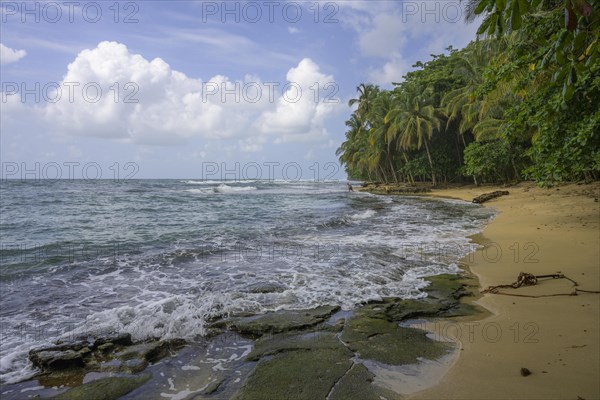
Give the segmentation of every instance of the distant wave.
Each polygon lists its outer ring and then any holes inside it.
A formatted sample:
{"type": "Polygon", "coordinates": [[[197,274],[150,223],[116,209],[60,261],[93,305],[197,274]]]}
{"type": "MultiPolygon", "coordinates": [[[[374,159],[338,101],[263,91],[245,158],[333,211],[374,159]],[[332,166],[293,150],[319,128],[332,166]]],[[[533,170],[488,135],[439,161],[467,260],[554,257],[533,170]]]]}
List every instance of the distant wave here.
{"type": "Polygon", "coordinates": [[[233,187],[225,184],[221,184],[217,187],[212,189],[216,192],[223,193],[231,192],[235,192],[248,191],[257,190],[257,188],[252,186],[233,187]]]}
{"type": "MultiPolygon", "coordinates": [[[[189,180],[185,181],[180,181],[180,182],[192,185],[207,185],[224,184],[223,181],[211,180],[200,181],[192,180],[189,180]]],[[[237,180],[235,181],[230,181],[227,183],[234,183],[232,184],[243,183],[253,183],[257,181],[255,180],[237,180]]]]}
{"type": "Polygon", "coordinates": [[[185,191],[190,193],[203,194],[222,193],[222,194],[226,193],[241,192],[252,191],[257,190],[257,187],[251,186],[243,186],[237,187],[231,186],[224,184],[220,184],[219,186],[215,187],[199,189],[186,189],[185,191]]]}

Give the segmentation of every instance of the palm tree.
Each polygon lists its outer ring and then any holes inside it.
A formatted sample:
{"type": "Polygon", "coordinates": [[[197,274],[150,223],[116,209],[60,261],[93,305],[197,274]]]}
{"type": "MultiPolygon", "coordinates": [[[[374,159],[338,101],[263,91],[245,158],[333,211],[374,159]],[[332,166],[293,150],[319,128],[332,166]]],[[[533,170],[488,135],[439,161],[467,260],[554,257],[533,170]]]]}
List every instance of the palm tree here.
{"type": "Polygon", "coordinates": [[[351,176],[359,177],[363,175],[366,170],[366,163],[365,150],[367,143],[367,133],[365,129],[363,121],[354,113],[349,117],[351,118],[344,123],[349,129],[346,133],[346,139],[336,151],[336,154],[339,158],[340,162],[348,167],[348,171],[351,176]]]}
{"type": "Polygon", "coordinates": [[[458,132],[462,139],[464,145],[466,146],[464,134],[472,128],[476,122],[475,118],[477,114],[474,110],[476,109],[477,91],[483,80],[483,72],[488,62],[488,58],[482,48],[482,44],[471,45],[471,51],[456,56],[454,74],[460,76],[465,85],[450,91],[443,96],[441,104],[444,112],[447,117],[447,129],[454,121],[459,121],[458,132]]]}
{"type": "Polygon", "coordinates": [[[391,135],[390,127],[390,123],[385,121],[385,116],[389,113],[393,106],[392,97],[392,92],[388,91],[384,91],[379,93],[374,102],[368,118],[373,122],[370,131],[369,131],[372,142],[379,144],[380,149],[385,149],[385,160],[388,166],[383,169],[389,167],[394,182],[398,183],[398,179],[393,161],[393,148],[395,148],[395,136],[391,135]]]}
{"type": "Polygon", "coordinates": [[[394,106],[385,117],[385,122],[390,124],[390,132],[394,137],[398,135],[397,145],[400,150],[407,150],[414,148],[421,149],[424,145],[431,170],[432,182],[433,186],[437,184],[429,143],[435,131],[440,129],[441,123],[435,108],[431,103],[432,90],[428,89],[423,90],[416,86],[411,86],[403,85],[394,89],[394,106]]]}
{"type": "Polygon", "coordinates": [[[378,86],[371,84],[367,84],[361,83],[357,88],[359,95],[358,97],[349,100],[348,104],[351,108],[354,104],[358,104],[358,107],[356,111],[359,117],[363,118],[367,116],[373,108],[373,104],[376,98],[380,91],[380,89],[378,86]]]}
{"type": "Polygon", "coordinates": [[[466,144],[464,137],[467,132],[471,132],[477,141],[499,135],[502,124],[505,109],[518,100],[513,92],[514,80],[519,77],[523,77],[522,71],[514,71],[514,79],[497,82],[495,87],[483,95],[479,92],[484,79],[486,68],[496,69],[495,66],[507,63],[506,54],[500,52],[514,38],[514,34],[502,41],[494,41],[478,42],[471,45],[468,51],[457,57],[456,62],[455,74],[461,76],[465,84],[458,88],[446,93],[442,99],[442,110],[448,119],[446,129],[454,122],[458,121],[458,132],[462,139],[464,147],[466,144]]]}

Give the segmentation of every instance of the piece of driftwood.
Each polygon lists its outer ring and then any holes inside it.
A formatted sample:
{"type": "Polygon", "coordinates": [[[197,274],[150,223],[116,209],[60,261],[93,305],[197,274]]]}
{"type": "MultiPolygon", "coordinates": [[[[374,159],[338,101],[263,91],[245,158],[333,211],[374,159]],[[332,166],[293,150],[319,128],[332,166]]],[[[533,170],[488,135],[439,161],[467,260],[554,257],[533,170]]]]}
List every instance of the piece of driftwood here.
{"type": "Polygon", "coordinates": [[[476,197],[472,200],[473,203],[477,203],[480,204],[490,200],[504,195],[508,195],[510,193],[507,191],[496,191],[492,192],[486,193],[476,197]]]}

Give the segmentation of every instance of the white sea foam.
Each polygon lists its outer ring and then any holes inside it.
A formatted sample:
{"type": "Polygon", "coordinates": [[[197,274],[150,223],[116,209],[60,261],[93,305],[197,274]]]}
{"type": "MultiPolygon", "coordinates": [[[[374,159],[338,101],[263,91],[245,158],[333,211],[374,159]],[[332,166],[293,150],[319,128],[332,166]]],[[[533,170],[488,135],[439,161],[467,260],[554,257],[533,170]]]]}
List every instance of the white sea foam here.
{"type": "Polygon", "coordinates": [[[353,220],[363,220],[368,219],[376,215],[377,213],[375,210],[369,209],[363,212],[350,215],[349,218],[353,220]]]}
{"type": "Polygon", "coordinates": [[[221,193],[237,192],[241,192],[257,190],[257,187],[249,186],[242,186],[238,187],[234,186],[230,186],[225,184],[220,184],[218,187],[214,188],[215,191],[221,193]]]}
{"type": "Polygon", "coordinates": [[[232,186],[224,184],[221,184],[215,187],[203,188],[199,189],[197,188],[189,189],[185,189],[186,192],[197,194],[209,194],[218,193],[222,194],[229,193],[242,192],[253,191],[257,190],[257,187],[251,186],[232,186]]]}

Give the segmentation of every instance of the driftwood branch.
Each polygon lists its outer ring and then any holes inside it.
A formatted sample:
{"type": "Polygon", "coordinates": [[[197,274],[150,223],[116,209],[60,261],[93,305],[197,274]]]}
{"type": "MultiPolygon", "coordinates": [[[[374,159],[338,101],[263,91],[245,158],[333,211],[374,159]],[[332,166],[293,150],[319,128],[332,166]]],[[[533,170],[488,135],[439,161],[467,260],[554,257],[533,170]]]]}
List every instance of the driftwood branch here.
{"type": "Polygon", "coordinates": [[[486,193],[476,197],[472,200],[473,203],[477,203],[480,204],[490,200],[504,195],[508,195],[510,193],[507,191],[493,191],[495,192],[486,193]]]}

